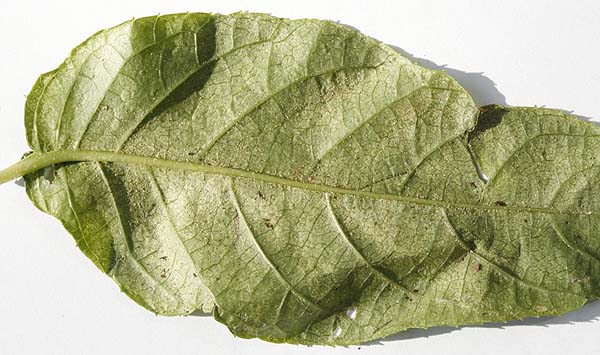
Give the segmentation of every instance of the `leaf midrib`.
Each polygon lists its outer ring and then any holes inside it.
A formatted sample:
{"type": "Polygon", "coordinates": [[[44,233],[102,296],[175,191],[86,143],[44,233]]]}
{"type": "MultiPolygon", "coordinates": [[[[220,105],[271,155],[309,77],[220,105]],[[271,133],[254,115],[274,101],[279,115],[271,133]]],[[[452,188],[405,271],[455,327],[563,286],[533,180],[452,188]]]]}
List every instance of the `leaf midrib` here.
{"type": "Polygon", "coordinates": [[[445,201],[351,189],[295,180],[287,178],[240,169],[216,166],[195,162],[173,160],[115,152],[84,150],[61,150],[43,153],[34,153],[0,174],[3,180],[10,179],[13,175],[17,177],[29,174],[52,165],[63,163],[90,162],[107,162],[142,165],[173,170],[184,170],[229,177],[246,178],[279,185],[311,191],[332,194],[340,194],[357,196],[380,200],[387,200],[396,201],[422,206],[484,210],[538,213],[557,214],[590,215],[599,215],[599,211],[570,211],[544,207],[512,206],[486,205],[478,203],[445,201]]]}

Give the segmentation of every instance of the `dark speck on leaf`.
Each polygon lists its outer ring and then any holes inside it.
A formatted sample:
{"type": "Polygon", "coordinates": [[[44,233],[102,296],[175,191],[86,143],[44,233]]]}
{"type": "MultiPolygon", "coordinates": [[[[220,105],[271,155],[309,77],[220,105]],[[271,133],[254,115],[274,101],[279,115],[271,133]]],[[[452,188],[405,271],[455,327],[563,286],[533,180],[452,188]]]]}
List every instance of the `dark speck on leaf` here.
{"type": "Polygon", "coordinates": [[[258,191],[258,194],[261,199],[264,199],[265,198],[264,194],[260,191],[258,191]]]}
{"type": "Polygon", "coordinates": [[[158,259],[164,260],[167,260],[167,256],[162,256],[158,259]]]}
{"type": "Polygon", "coordinates": [[[497,206],[501,206],[503,207],[507,206],[507,203],[503,201],[499,200],[495,202],[496,207],[497,206]]]}
{"type": "Polygon", "coordinates": [[[274,225],[270,219],[268,218],[263,218],[264,225],[268,228],[271,229],[275,226],[274,225]]]}
{"type": "Polygon", "coordinates": [[[473,265],[473,269],[475,272],[479,272],[482,268],[482,265],[478,263],[477,263],[473,265]]]}

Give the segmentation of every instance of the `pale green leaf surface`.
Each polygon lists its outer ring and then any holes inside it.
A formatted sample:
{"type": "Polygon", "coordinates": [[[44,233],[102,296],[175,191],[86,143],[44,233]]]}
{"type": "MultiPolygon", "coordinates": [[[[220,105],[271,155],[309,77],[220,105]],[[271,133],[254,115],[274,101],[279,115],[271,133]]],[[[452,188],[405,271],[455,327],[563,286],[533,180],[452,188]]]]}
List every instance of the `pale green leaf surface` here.
{"type": "Polygon", "coordinates": [[[42,75],[28,96],[26,111],[27,138],[36,158],[60,153],[59,165],[26,175],[27,193],[38,208],[59,218],[84,252],[101,270],[110,275],[133,300],[161,315],[186,315],[196,310],[211,311],[238,336],[307,344],[357,344],[416,327],[469,324],[565,313],[600,295],[599,171],[600,131],[596,126],[554,110],[490,106],[478,111],[469,94],[444,72],[421,68],[385,45],[345,26],[322,20],[282,20],[265,15],[242,13],[230,15],[182,14],[137,19],[98,33],[77,48],[58,70],[42,75]]]}

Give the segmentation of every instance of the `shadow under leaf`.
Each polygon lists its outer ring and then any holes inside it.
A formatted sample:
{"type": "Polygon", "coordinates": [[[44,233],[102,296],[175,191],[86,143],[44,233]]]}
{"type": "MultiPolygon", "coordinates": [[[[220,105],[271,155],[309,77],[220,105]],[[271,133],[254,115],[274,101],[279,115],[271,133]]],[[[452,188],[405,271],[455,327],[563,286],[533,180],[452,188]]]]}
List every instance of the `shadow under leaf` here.
{"type": "Polygon", "coordinates": [[[574,311],[558,316],[531,317],[520,320],[515,320],[504,322],[486,323],[479,325],[457,326],[458,327],[446,326],[442,326],[423,329],[410,329],[384,338],[376,341],[366,343],[365,345],[382,345],[387,342],[407,340],[419,338],[427,338],[450,333],[458,330],[472,328],[488,328],[505,329],[506,327],[525,326],[530,326],[547,327],[551,325],[567,324],[586,323],[592,322],[600,320],[600,300],[588,301],[583,307],[574,311]]]}
{"type": "Polygon", "coordinates": [[[452,68],[445,65],[440,65],[430,60],[417,57],[399,47],[387,44],[394,49],[407,58],[426,68],[436,70],[443,70],[461,84],[469,93],[473,98],[476,105],[481,106],[490,104],[507,105],[506,98],[497,88],[495,83],[481,72],[467,72],[452,68]]]}

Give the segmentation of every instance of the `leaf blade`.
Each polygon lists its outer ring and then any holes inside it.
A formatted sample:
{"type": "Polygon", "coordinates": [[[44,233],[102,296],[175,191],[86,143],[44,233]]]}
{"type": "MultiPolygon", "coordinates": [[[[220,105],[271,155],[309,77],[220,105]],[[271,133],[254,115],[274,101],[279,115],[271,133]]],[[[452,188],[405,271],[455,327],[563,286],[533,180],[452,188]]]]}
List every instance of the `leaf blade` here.
{"type": "Polygon", "coordinates": [[[277,19],[261,14],[208,15],[187,14],[139,19],[97,34],[56,71],[40,79],[29,97],[26,118],[30,147],[58,165],[52,182],[40,171],[26,177],[28,195],[40,209],[59,218],[79,243],[81,250],[141,305],[163,315],[189,314],[196,309],[211,311],[238,336],[305,344],[354,344],[382,337],[408,328],[479,323],[566,312],[599,295],[597,252],[600,248],[592,222],[597,216],[595,200],[584,194],[596,165],[596,128],[551,110],[492,107],[480,115],[468,93],[446,74],[419,67],[386,46],[351,29],[326,21],[277,19]],[[553,181],[547,169],[558,171],[566,164],[589,172],[584,179],[563,175],[553,181]],[[510,139],[525,139],[537,129],[545,142],[503,144],[510,139]],[[115,66],[112,71],[87,60],[97,51],[115,66]],[[543,171],[528,182],[528,164],[543,171]],[[119,38],[120,54],[105,38],[119,38]],[[105,90],[90,90],[97,80],[105,90]],[[491,176],[487,183],[480,178],[481,171],[491,176]],[[564,137],[551,136],[558,129],[564,137]]]}

